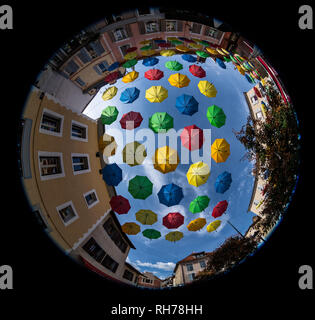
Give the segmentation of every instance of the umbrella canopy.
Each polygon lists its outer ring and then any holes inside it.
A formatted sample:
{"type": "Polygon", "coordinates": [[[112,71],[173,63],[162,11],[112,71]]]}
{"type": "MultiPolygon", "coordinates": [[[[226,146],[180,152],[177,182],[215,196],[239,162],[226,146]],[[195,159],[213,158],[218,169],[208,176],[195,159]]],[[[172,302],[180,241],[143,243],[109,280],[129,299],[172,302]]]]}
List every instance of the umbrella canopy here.
{"type": "Polygon", "coordinates": [[[123,103],[131,103],[133,102],[139,97],[140,91],[138,88],[134,87],[130,88],[125,89],[121,94],[120,99],[123,103]]]}
{"type": "Polygon", "coordinates": [[[205,70],[201,67],[194,64],[192,65],[190,65],[189,70],[193,75],[197,77],[202,78],[206,76],[206,74],[205,70]]]}
{"type": "Polygon", "coordinates": [[[145,46],[140,48],[141,51],[145,51],[151,49],[152,49],[152,45],[150,44],[151,45],[147,45],[145,46]]]}
{"type": "Polygon", "coordinates": [[[196,51],[196,54],[200,57],[205,58],[209,57],[209,54],[203,51],[196,51]]]}
{"type": "Polygon", "coordinates": [[[178,71],[182,69],[183,69],[183,65],[181,64],[177,61],[168,61],[165,63],[165,67],[166,67],[171,70],[174,71],[178,71]]]}
{"type": "Polygon", "coordinates": [[[214,218],[220,217],[226,210],[228,206],[228,202],[225,200],[223,201],[221,201],[213,208],[212,215],[214,218]]]}
{"type": "Polygon", "coordinates": [[[145,57],[151,56],[157,53],[155,50],[151,49],[150,50],[142,51],[141,54],[143,56],[147,56],[145,57]]]}
{"type": "Polygon", "coordinates": [[[224,56],[223,58],[225,62],[230,62],[231,60],[228,56],[224,56]]]}
{"type": "Polygon", "coordinates": [[[159,38],[155,38],[157,39],[153,39],[155,43],[159,44],[160,43],[164,43],[167,41],[159,38]]]}
{"type": "Polygon", "coordinates": [[[237,60],[232,56],[234,55],[231,55],[229,56],[232,61],[237,64],[239,63],[238,60],[237,60]]]}
{"type": "Polygon", "coordinates": [[[155,112],[149,119],[149,128],[150,128],[156,133],[163,133],[167,132],[170,128],[173,128],[173,119],[168,113],[164,112],[155,112]]]}
{"type": "Polygon", "coordinates": [[[205,163],[201,161],[191,165],[186,175],[187,177],[188,183],[192,185],[197,187],[207,182],[208,178],[210,175],[210,170],[209,166],[205,163]]]}
{"type": "Polygon", "coordinates": [[[206,228],[208,232],[212,232],[216,230],[221,224],[221,221],[220,220],[216,220],[212,222],[206,227],[208,228],[206,228]]]}
{"type": "Polygon", "coordinates": [[[179,158],[178,154],[176,150],[169,147],[170,146],[165,146],[160,148],[156,149],[155,153],[152,159],[154,166],[155,169],[165,174],[176,170],[177,167],[179,162],[179,158]]]}
{"type": "Polygon", "coordinates": [[[194,220],[193,220],[187,225],[187,229],[190,231],[198,231],[202,229],[205,225],[206,223],[206,219],[204,218],[198,218],[194,220]]]}
{"type": "Polygon", "coordinates": [[[197,61],[197,59],[193,56],[189,54],[184,54],[180,57],[182,57],[182,59],[188,62],[192,62],[192,63],[197,61]]]}
{"type": "Polygon", "coordinates": [[[198,84],[198,87],[201,93],[208,97],[216,97],[217,91],[214,85],[210,82],[205,80],[200,80],[198,84]]]}
{"type": "Polygon", "coordinates": [[[249,83],[252,83],[250,84],[254,83],[254,81],[250,75],[246,74],[245,73],[245,77],[249,83]]]}
{"type": "Polygon", "coordinates": [[[208,53],[212,54],[213,55],[217,55],[218,53],[215,49],[208,47],[206,49],[208,53]]]}
{"type": "Polygon", "coordinates": [[[133,52],[137,50],[137,47],[131,47],[127,49],[126,52],[128,53],[133,52]]]}
{"type": "Polygon", "coordinates": [[[165,235],[165,239],[169,241],[174,242],[178,241],[183,238],[183,233],[178,231],[172,231],[165,235]]]}
{"type": "Polygon", "coordinates": [[[147,229],[142,232],[142,233],[144,237],[151,239],[157,239],[161,237],[161,233],[158,231],[154,229],[147,229]]]}
{"type": "Polygon", "coordinates": [[[165,100],[168,96],[168,90],[166,89],[162,86],[153,86],[146,90],[145,98],[151,102],[154,103],[159,103],[165,100]]]}
{"type": "Polygon", "coordinates": [[[190,81],[190,79],[185,75],[178,73],[171,75],[168,80],[171,85],[180,88],[187,87],[189,85],[190,81]]]}
{"type": "Polygon", "coordinates": [[[253,88],[256,95],[260,98],[262,98],[261,94],[258,88],[256,87],[253,88]]]}
{"type": "Polygon", "coordinates": [[[188,115],[192,115],[198,111],[198,106],[199,104],[193,96],[185,94],[182,95],[176,98],[176,103],[175,105],[178,110],[183,114],[188,115]]]}
{"type": "Polygon", "coordinates": [[[207,117],[211,125],[216,126],[214,127],[219,128],[221,127],[225,124],[226,120],[226,116],[222,109],[215,105],[211,105],[213,106],[208,107],[207,112],[207,117]]]}
{"type": "Polygon", "coordinates": [[[136,199],[140,199],[144,200],[152,194],[153,186],[152,182],[145,176],[141,176],[137,175],[134,178],[129,181],[128,188],[129,193],[136,199]]]}
{"type": "Polygon", "coordinates": [[[226,69],[226,66],[222,60],[218,58],[216,58],[216,61],[219,66],[224,69],[226,69]]]}
{"type": "Polygon", "coordinates": [[[224,139],[216,139],[212,145],[211,148],[211,157],[218,163],[227,161],[226,160],[230,154],[230,146],[228,142],[224,139]]]}
{"type": "Polygon", "coordinates": [[[105,90],[102,96],[102,98],[104,101],[112,99],[117,93],[118,90],[117,87],[113,86],[114,87],[111,87],[105,90]]]}
{"type": "Polygon", "coordinates": [[[241,73],[239,74],[245,75],[245,72],[243,68],[242,68],[238,65],[236,65],[237,70],[241,73]]]}
{"type": "Polygon", "coordinates": [[[120,121],[121,127],[124,129],[131,130],[140,126],[143,119],[140,113],[131,111],[123,115],[120,121]]]}
{"type": "Polygon", "coordinates": [[[117,80],[118,76],[119,76],[119,72],[117,71],[115,71],[107,75],[104,79],[104,81],[109,82],[109,83],[117,80]]]}
{"type": "Polygon", "coordinates": [[[162,42],[164,43],[159,43],[158,46],[162,48],[167,48],[172,46],[173,45],[169,42],[162,42]]]}
{"type": "Polygon", "coordinates": [[[140,231],[140,226],[137,224],[133,222],[127,222],[122,225],[122,231],[127,234],[130,235],[135,235],[139,233],[140,231]]]}
{"type": "Polygon", "coordinates": [[[150,57],[143,59],[143,60],[142,64],[145,66],[151,66],[156,65],[159,61],[159,59],[155,57],[150,57]]]}
{"type": "Polygon", "coordinates": [[[231,54],[230,53],[230,52],[223,48],[220,48],[222,52],[226,54],[227,55],[231,54]]]}
{"type": "Polygon", "coordinates": [[[151,44],[151,40],[144,40],[140,42],[139,43],[139,44],[146,45],[151,44]]]}
{"type": "Polygon", "coordinates": [[[118,146],[113,136],[111,136],[105,133],[99,140],[99,147],[100,151],[105,157],[109,157],[115,155],[116,151],[118,146]]]}
{"type": "Polygon", "coordinates": [[[192,42],[187,44],[189,45],[187,46],[189,46],[195,49],[202,49],[203,47],[201,44],[192,42]]]}
{"type": "Polygon", "coordinates": [[[216,50],[220,55],[224,56],[227,54],[223,52],[223,50],[222,52],[220,48],[216,48],[216,50]]]}
{"type": "Polygon", "coordinates": [[[122,80],[124,83],[128,83],[133,81],[137,79],[139,75],[139,72],[135,71],[131,71],[133,72],[130,72],[123,77],[122,80]]]}
{"type": "Polygon", "coordinates": [[[164,75],[163,71],[162,71],[158,69],[151,69],[145,72],[145,78],[147,78],[149,80],[160,80],[164,75]]]}
{"type": "Polygon", "coordinates": [[[170,42],[174,45],[182,45],[183,43],[183,42],[177,39],[173,39],[175,40],[170,40],[170,42]]]}
{"type": "Polygon", "coordinates": [[[211,199],[207,196],[198,196],[191,202],[189,206],[189,210],[193,213],[198,213],[203,211],[208,207],[210,200],[211,199]]]}
{"type": "Polygon", "coordinates": [[[113,196],[110,201],[110,205],[113,211],[117,212],[119,214],[127,214],[131,207],[129,202],[128,199],[127,199],[120,195],[116,195],[118,196],[113,196]]]}
{"type": "Polygon", "coordinates": [[[168,57],[166,56],[172,56],[176,54],[177,53],[173,50],[161,50],[160,53],[160,55],[168,57]]]}
{"type": "Polygon", "coordinates": [[[201,148],[204,142],[204,137],[203,130],[196,126],[196,125],[193,125],[189,126],[185,126],[180,136],[181,142],[184,147],[191,151],[193,150],[197,150],[201,148]]]}
{"type": "Polygon", "coordinates": [[[177,185],[173,183],[169,183],[171,184],[163,185],[158,193],[159,202],[169,207],[172,206],[179,204],[180,202],[183,198],[183,193],[182,188],[177,185]]]}
{"type": "Polygon", "coordinates": [[[109,125],[114,122],[117,118],[119,112],[116,107],[112,106],[108,106],[107,108],[103,109],[102,113],[101,114],[101,120],[103,125],[105,124],[109,125]]]}
{"type": "Polygon", "coordinates": [[[145,225],[151,225],[157,222],[157,214],[150,210],[146,210],[142,209],[136,213],[136,220],[145,225]]]}
{"type": "Polygon", "coordinates": [[[166,228],[171,229],[175,229],[182,225],[184,222],[184,216],[182,215],[178,212],[172,212],[163,217],[163,224],[166,228]]]}
{"type": "Polygon", "coordinates": [[[188,52],[191,50],[189,48],[183,45],[178,45],[174,48],[177,48],[175,49],[181,52],[188,52]]]}
{"type": "Polygon", "coordinates": [[[133,141],[133,142],[126,144],[122,152],[123,160],[123,162],[127,163],[130,166],[134,166],[142,164],[147,154],[145,147],[146,146],[136,141],[133,141]]]}
{"type": "Polygon", "coordinates": [[[117,186],[122,180],[122,171],[120,167],[115,163],[111,164],[107,164],[102,170],[102,174],[103,178],[107,185],[112,186],[117,186]]]}
{"type": "Polygon", "coordinates": [[[229,189],[232,182],[232,180],[231,173],[224,171],[224,172],[220,174],[217,178],[215,182],[215,189],[217,193],[222,193],[222,194],[228,190],[229,189]]]}
{"type": "Polygon", "coordinates": [[[136,65],[138,61],[137,59],[131,59],[133,60],[129,60],[123,64],[123,67],[126,68],[130,68],[136,65]]]}
{"type": "Polygon", "coordinates": [[[131,60],[136,58],[137,57],[137,53],[138,52],[135,51],[127,53],[124,57],[125,60],[131,60]]]}
{"type": "Polygon", "coordinates": [[[119,62],[115,62],[109,66],[107,70],[109,71],[113,71],[114,70],[120,66],[120,63],[119,62]]]}

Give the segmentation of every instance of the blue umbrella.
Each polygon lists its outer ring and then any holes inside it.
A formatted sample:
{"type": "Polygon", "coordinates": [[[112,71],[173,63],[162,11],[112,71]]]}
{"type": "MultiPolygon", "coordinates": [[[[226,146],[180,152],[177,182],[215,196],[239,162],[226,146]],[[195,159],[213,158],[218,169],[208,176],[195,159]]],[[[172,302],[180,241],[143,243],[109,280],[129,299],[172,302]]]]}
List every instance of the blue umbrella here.
{"type": "Polygon", "coordinates": [[[145,58],[143,61],[143,65],[147,66],[151,66],[156,65],[159,61],[159,59],[155,57],[147,57],[149,58],[145,58]]]}
{"type": "Polygon", "coordinates": [[[183,114],[192,116],[192,115],[198,111],[198,104],[199,104],[195,99],[194,97],[189,95],[184,94],[176,98],[176,108],[183,114]]]}
{"type": "Polygon", "coordinates": [[[111,164],[107,164],[102,170],[102,172],[103,178],[107,185],[112,186],[117,186],[122,180],[122,171],[120,167],[115,163],[111,164]]]}
{"type": "Polygon", "coordinates": [[[190,62],[196,62],[197,60],[197,58],[189,54],[184,54],[181,56],[183,60],[190,62]]]}
{"type": "Polygon", "coordinates": [[[231,173],[224,171],[224,172],[220,174],[217,178],[215,182],[215,189],[217,193],[223,193],[229,189],[232,182],[231,173]]]}
{"type": "Polygon", "coordinates": [[[120,66],[119,62],[116,62],[112,64],[108,67],[108,71],[111,71],[119,67],[120,66]]]}
{"type": "Polygon", "coordinates": [[[158,44],[160,43],[164,43],[167,41],[165,40],[159,39],[155,39],[154,42],[158,44]]]}
{"type": "Polygon", "coordinates": [[[253,82],[251,78],[245,73],[245,77],[249,83],[253,84],[253,82]]]}
{"type": "Polygon", "coordinates": [[[226,65],[225,64],[221,59],[217,58],[216,57],[216,61],[221,68],[226,69],[226,65]]]}
{"type": "Polygon", "coordinates": [[[139,96],[140,90],[135,87],[131,87],[133,88],[128,88],[123,91],[121,95],[120,100],[121,101],[124,103],[131,103],[135,101],[139,96]]]}
{"type": "Polygon", "coordinates": [[[162,186],[162,187],[158,193],[159,202],[169,207],[172,206],[179,204],[183,197],[183,193],[182,188],[172,183],[167,185],[162,186]]]}

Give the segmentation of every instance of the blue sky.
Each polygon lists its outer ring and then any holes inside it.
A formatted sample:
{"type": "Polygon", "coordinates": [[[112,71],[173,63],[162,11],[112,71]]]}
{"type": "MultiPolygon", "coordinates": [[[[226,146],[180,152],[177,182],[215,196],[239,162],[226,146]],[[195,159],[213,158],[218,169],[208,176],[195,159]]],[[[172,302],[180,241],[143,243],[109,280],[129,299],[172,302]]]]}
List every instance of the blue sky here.
{"type": "MultiPolygon", "coordinates": [[[[149,117],[156,112],[168,112],[174,119],[174,129],[179,130],[187,126],[194,124],[203,129],[211,129],[211,144],[218,138],[224,138],[230,145],[231,154],[225,163],[217,163],[212,160],[210,176],[206,184],[196,187],[189,185],[186,176],[190,164],[179,164],[176,170],[167,174],[163,174],[153,168],[150,152],[142,165],[131,167],[126,164],[119,164],[123,172],[123,180],[116,188],[117,194],[129,199],[131,208],[127,215],[117,215],[121,224],[128,222],[137,222],[141,228],[141,232],[135,236],[129,236],[137,250],[131,249],[127,261],[132,264],[141,271],[150,271],[163,278],[171,274],[177,261],[182,259],[193,252],[205,251],[209,252],[215,249],[223,243],[225,239],[235,234],[234,230],[226,221],[228,220],[244,234],[252,222],[253,213],[247,211],[255,178],[251,174],[252,164],[245,160],[241,160],[245,153],[245,149],[234,136],[232,129],[239,130],[246,122],[249,112],[243,93],[254,87],[234,67],[232,62],[226,63],[227,69],[222,69],[211,58],[207,58],[206,63],[198,63],[206,72],[206,77],[201,79],[194,76],[188,70],[191,63],[184,61],[179,54],[169,57],[158,56],[159,63],[152,67],[143,66],[140,60],[134,69],[139,72],[139,78],[132,82],[125,85],[120,78],[114,85],[118,88],[117,94],[113,99],[106,101],[102,100],[101,95],[109,86],[103,87],[87,107],[83,113],[94,119],[99,118],[102,110],[108,106],[116,106],[119,111],[118,119],[112,124],[106,127],[106,132],[114,136],[118,145],[117,156],[110,158],[110,162],[115,162],[121,156],[121,152],[126,143],[130,142],[125,136],[128,131],[121,129],[119,121],[124,113],[131,111],[140,112],[143,118],[141,126],[135,129],[135,135],[141,129],[148,128],[149,117]],[[186,226],[190,221],[199,217],[206,218],[208,224],[215,220],[211,215],[213,207],[221,200],[227,200],[229,205],[225,214],[218,219],[222,222],[216,232],[208,233],[205,226],[202,230],[195,232],[188,231],[186,226]],[[144,200],[133,199],[128,190],[128,181],[136,175],[145,175],[154,183],[152,195],[144,200]],[[165,241],[165,235],[171,231],[162,225],[162,219],[167,213],[179,211],[185,218],[185,223],[176,230],[184,233],[184,237],[176,243],[165,241]],[[184,197],[178,206],[168,207],[159,203],[157,194],[162,186],[169,183],[174,183],[183,188],[184,197]],[[183,69],[178,72],[187,75],[190,80],[189,87],[179,88],[171,86],[168,81],[169,76],[177,72],[168,69],[163,65],[170,60],[175,60],[183,64],[183,69]],[[193,95],[199,103],[199,111],[192,116],[182,115],[175,106],[176,98],[184,93],[189,95],[193,95]],[[220,128],[212,127],[206,116],[207,108],[213,104],[223,109],[227,117],[225,125],[220,128]],[[145,91],[154,85],[161,85],[168,90],[168,98],[161,103],[150,103],[145,97],[145,91]],[[149,209],[158,214],[158,222],[150,226],[145,226],[136,221],[135,214],[139,209],[149,209]],[[214,187],[215,180],[225,170],[232,174],[232,183],[230,189],[223,194],[216,193],[214,187]],[[193,214],[189,210],[189,203],[198,195],[208,195],[210,199],[209,207],[202,213],[193,214]],[[218,92],[216,98],[210,98],[201,94],[197,86],[200,80],[208,80],[214,84],[218,92]],[[130,104],[124,104],[119,99],[124,89],[136,87],[141,91],[137,100],[130,104]],[[150,81],[144,77],[144,72],[152,68],[161,69],[164,73],[164,78],[157,81],[150,81]],[[150,240],[142,236],[142,231],[148,228],[153,228],[161,231],[162,237],[156,240],[150,240]]],[[[206,145],[204,150],[209,162],[211,158],[210,145],[206,145]]],[[[178,152],[180,155],[180,139],[178,139],[178,152]]],[[[145,140],[137,139],[141,143],[147,144],[145,140]]],[[[146,145],[148,152],[152,146],[146,145]]],[[[156,142],[159,135],[155,134],[156,142]]]]}

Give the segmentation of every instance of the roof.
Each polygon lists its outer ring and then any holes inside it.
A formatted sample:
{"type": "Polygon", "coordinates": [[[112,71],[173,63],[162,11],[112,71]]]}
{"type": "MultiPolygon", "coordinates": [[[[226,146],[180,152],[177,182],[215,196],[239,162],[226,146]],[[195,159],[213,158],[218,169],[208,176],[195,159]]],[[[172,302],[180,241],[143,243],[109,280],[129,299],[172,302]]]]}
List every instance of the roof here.
{"type": "Polygon", "coordinates": [[[145,272],[142,274],[146,277],[150,276],[155,278],[159,281],[163,281],[152,273],[150,272],[145,272]]]}
{"type": "Polygon", "coordinates": [[[127,267],[137,273],[141,275],[142,275],[142,273],[130,264],[126,262],[125,263],[126,267],[127,267]]]}
{"type": "Polygon", "coordinates": [[[183,259],[177,262],[175,267],[174,269],[174,273],[175,273],[178,266],[180,264],[192,261],[200,260],[198,259],[202,258],[207,257],[213,254],[211,253],[213,252],[207,252],[204,251],[200,252],[193,252],[189,255],[183,259]],[[200,257],[196,257],[196,255],[200,255],[201,254],[204,256],[200,257]]]}

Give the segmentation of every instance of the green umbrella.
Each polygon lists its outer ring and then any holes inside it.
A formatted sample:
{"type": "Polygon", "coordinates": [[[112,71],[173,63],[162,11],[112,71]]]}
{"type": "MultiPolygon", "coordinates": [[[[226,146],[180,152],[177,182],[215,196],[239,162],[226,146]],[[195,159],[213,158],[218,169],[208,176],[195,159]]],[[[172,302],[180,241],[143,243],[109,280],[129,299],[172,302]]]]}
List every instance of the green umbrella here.
{"type": "Polygon", "coordinates": [[[175,40],[170,40],[171,43],[176,45],[183,44],[183,42],[178,40],[177,40],[173,39],[175,40]]]}
{"type": "Polygon", "coordinates": [[[101,114],[101,118],[102,124],[106,124],[109,125],[114,122],[117,118],[119,112],[118,111],[116,107],[112,106],[109,106],[103,110],[101,114]]]}
{"type": "Polygon", "coordinates": [[[141,176],[137,175],[134,178],[129,181],[128,190],[131,195],[136,199],[145,199],[152,194],[153,186],[152,182],[145,176],[141,176]]]}
{"type": "Polygon", "coordinates": [[[211,105],[213,106],[208,107],[207,113],[207,117],[209,121],[211,124],[212,125],[218,128],[222,127],[225,123],[226,119],[226,116],[222,109],[215,105],[211,105]]]}
{"type": "Polygon", "coordinates": [[[231,60],[232,59],[226,56],[223,57],[223,58],[226,62],[230,62],[231,60]]]}
{"type": "Polygon", "coordinates": [[[152,49],[152,45],[148,45],[140,48],[141,51],[145,51],[151,49],[152,49]]]}
{"type": "Polygon", "coordinates": [[[202,40],[200,41],[199,42],[199,43],[206,47],[209,47],[210,46],[208,42],[202,40]]]}
{"type": "Polygon", "coordinates": [[[163,133],[167,132],[170,128],[173,128],[173,117],[171,117],[168,113],[164,112],[155,112],[149,119],[149,128],[150,128],[156,133],[163,133]]]}
{"type": "Polygon", "coordinates": [[[131,59],[133,60],[129,60],[123,64],[123,67],[126,68],[130,68],[136,65],[138,61],[137,59],[131,59]]]}
{"type": "Polygon", "coordinates": [[[157,239],[161,237],[161,233],[158,231],[154,229],[147,229],[142,232],[143,236],[144,236],[150,239],[157,239]]]}
{"type": "Polygon", "coordinates": [[[208,196],[198,196],[191,202],[189,206],[189,210],[193,213],[198,213],[202,211],[208,207],[210,199],[208,196]]]}
{"type": "Polygon", "coordinates": [[[210,56],[209,54],[203,51],[196,51],[196,54],[201,57],[204,58],[206,58],[210,56]]]}
{"type": "Polygon", "coordinates": [[[233,62],[238,63],[240,63],[231,55],[230,54],[230,58],[233,62]]]}
{"type": "Polygon", "coordinates": [[[166,67],[171,70],[176,71],[178,71],[182,69],[183,67],[183,65],[176,61],[168,61],[165,63],[165,67],[166,67]]]}

